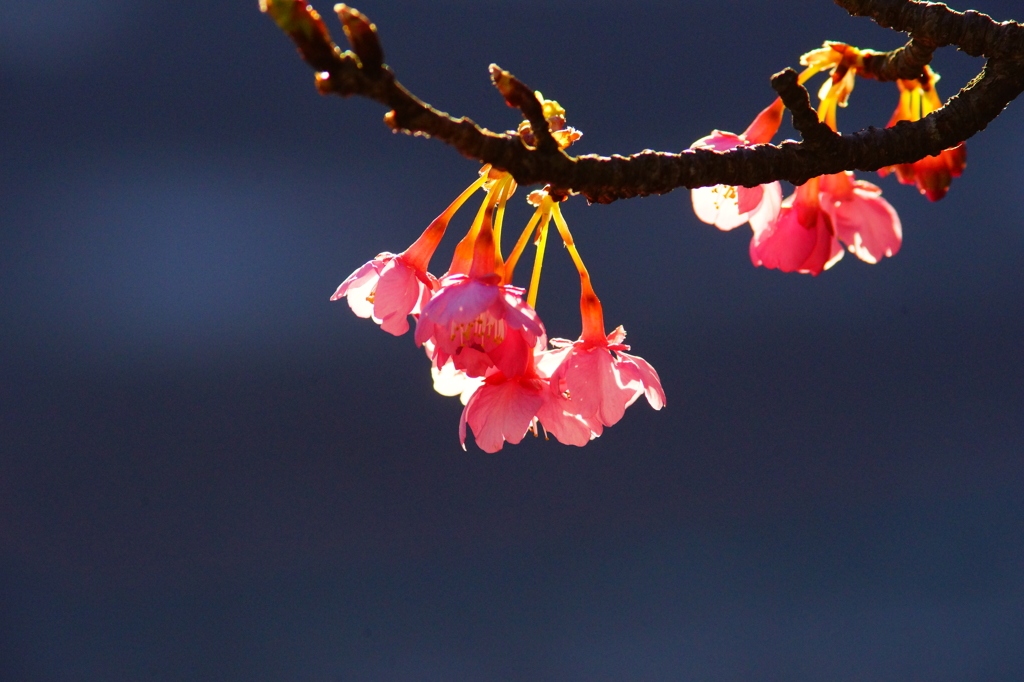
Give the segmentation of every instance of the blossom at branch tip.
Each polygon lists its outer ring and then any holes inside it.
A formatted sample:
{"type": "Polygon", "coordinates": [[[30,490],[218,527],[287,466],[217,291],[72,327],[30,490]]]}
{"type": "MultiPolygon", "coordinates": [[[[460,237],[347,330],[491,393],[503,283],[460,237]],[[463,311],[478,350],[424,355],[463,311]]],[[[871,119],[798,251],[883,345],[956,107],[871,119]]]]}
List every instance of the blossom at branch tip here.
{"type": "MultiPolygon", "coordinates": [[[[748,221],[753,225],[762,226],[778,213],[782,197],[781,186],[777,180],[750,188],[740,186],[718,185],[691,189],[691,199],[695,213],[701,221],[713,225],[726,232],[748,221]]],[[[762,111],[741,135],[718,130],[692,144],[690,149],[708,149],[720,152],[728,151],[740,146],[768,143],[777,131],[781,120],[783,105],[780,99],[762,111]]]]}
{"type": "Polygon", "coordinates": [[[371,318],[385,331],[397,336],[402,335],[409,330],[408,315],[417,315],[439,285],[436,278],[424,270],[419,270],[410,264],[403,254],[397,255],[388,252],[384,252],[359,268],[343,281],[331,298],[332,302],[346,296],[353,313],[362,318],[371,318]]]}
{"type": "MultiPolygon", "coordinates": [[[[877,171],[882,178],[894,172],[900,184],[913,184],[931,201],[937,201],[943,198],[951,185],[952,179],[961,175],[966,165],[966,144],[962,142],[957,146],[943,150],[939,154],[925,157],[915,162],[884,167],[877,171]]],[[[923,79],[897,80],[900,93],[899,103],[888,125],[890,127],[901,121],[917,121],[943,106],[934,86],[940,77],[926,65],[923,79]]]]}

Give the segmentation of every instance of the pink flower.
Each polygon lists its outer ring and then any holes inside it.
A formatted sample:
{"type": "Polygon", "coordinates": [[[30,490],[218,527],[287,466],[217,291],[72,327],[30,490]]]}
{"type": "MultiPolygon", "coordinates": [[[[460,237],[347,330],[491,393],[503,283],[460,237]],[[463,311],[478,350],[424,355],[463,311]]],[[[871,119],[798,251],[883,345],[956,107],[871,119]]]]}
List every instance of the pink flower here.
{"type": "Polygon", "coordinates": [[[498,285],[499,277],[477,278],[464,275],[449,275],[442,280],[441,287],[422,311],[418,320],[415,335],[417,346],[429,341],[435,346],[435,362],[441,367],[451,358],[456,368],[465,371],[468,376],[483,376],[489,367],[496,366],[512,376],[526,364],[525,353],[495,352],[506,339],[513,336],[521,337],[523,348],[533,349],[546,343],[544,328],[536,312],[522,300],[523,289],[509,285],[498,285]]]}
{"type": "Polygon", "coordinates": [[[418,239],[403,253],[396,255],[385,251],[355,271],[341,284],[332,297],[332,301],[347,297],[350,307],[360,318],[370,317],[386,331],[397,336],[409,330],[408,315],[417,315],[439,286],[436,278],[427,271],[432,256],[445,232],[450,219],[466,200],[487,181],[490,166],[485,166],[479,179],[470,185],[444,212],[431,222],[418,239]]]}
{"type": "MultiPolygon", "coordinates": [[[[751,188],[723,185],[691,189],[691,198],[695,214],[701,221],[714,225],[725,232],[749,221],[756,229],[762,227],[778,213],[782,197],[780,182],[771,182],[751,188]]],[[[769,143],[780,125],[783,108],[781,100],[777,100],[759,114],[744,133],[739,135],[718,130],[692,144],[690,149],[709,149],[720,152],[728,151],[742,145],[769,143]]]]}
{"type": "Polygon", "coordinates": [[[355,271],[340,285],[331,300],[347,297],[349,305],[355,314],[362,318],[372,318],[385,331],[397,336],[404,334],[409,328],[407,316],[418,314],[438,285],[436,278],[424,270],[418,270],[410,264],[405,256],[384,252],[355,271]]]}
{"type": "MultiPolygon", "coordinates": [[[[442,367],[450,360],[470,377],[484,377],[493,366],[508,376],[518,376],[522,374],[535,347],[543,348],[547,343],[544,328],[535,310],[522,299],[523,289],[509,285],[502,285],[490,223],[485,220],[472,245],[472,254],[467,274],[449,274],[442,279],[440,288],[419,315],[414,339],[419,346],[430,341],[434,348],[433,359],[437,367],[442,367]],[[505,344],[511,337],[517,337],[519,343],[505,344]]],[[[461,261],[468,258],[457,253],[456,260],[461,261]]]]}
{"type": "Polygon", "coordinates": [[[755,226],[750,246],[750,258],[755,266],[763,266],[788,272],[798,272],[816,275],[839,260],[844,252],[835,237],[829,215],[821,209],[818,190],[820,178],[816,177],[798,187],[795,193],[783,201],[781,210],[775,219],[760,228],[755,226]]]}
{"type": "Polygon", "coordinates": [[[563,347],[551,352],[540,364],[542,370],[549,370],[550,386],[553,393],[565,397],[570,402],[564,409],[579,417],[591,427],[597,437],[601,435],[604,426],[612,426],[621,419],[626,408],[644,394],[653,409],[660,410],[665,404],[665,395],[658,374],[651,365],[641,358],[624,353],[630,347],[622,343],[626,334],[621,326],[597,343],[584,338],[571,342],[564,340],[552,340],[563,347]]]}
{"type": "Polygon", "coordinates": [[[835,264],[843,255],[840,240],[860,259],[873,264],[898,252],[902,241],[901,223],[896,211],[881,195],[881,190],[870,183],[855,178],[851,171],[811,179],[785,200],[776,219],[760,229],[755,227],[750,247],[751,260],[754,264],[789,272],[798,272],[816,275],[835,264]]]}
{"type": "Polygon", "coordinates": [[[881,195],[881,191],[877,186],[862,180],[856,180],[852,171],[821,177],[821,201],[823,210],[829,215],[837,238],[847,245],[848,249],[863,261],[874,264],[884,257],[894,255],[899,251],[902,241],[901,221],[895,210],[881,195]]]}
{"type": "Polygon", "coordinates": [[[460,440],[464,449],[467,423],[472,430],[478,447],[490,454],[501,450],[505,442],[516,444],[531,430],[536,433],[538,421],[562,443],[582,446],[595,436],[588,423],[565,409],[570,401],[549,391],[549,379],[538,372],[533,349],[524,345],[524,338],[513,335],[505,340],[497,352],[513,357],[526,357],[526,364],[509,374],[494,367],[479,387],[474,390],[465,405],[459,426],[460,440]]]}

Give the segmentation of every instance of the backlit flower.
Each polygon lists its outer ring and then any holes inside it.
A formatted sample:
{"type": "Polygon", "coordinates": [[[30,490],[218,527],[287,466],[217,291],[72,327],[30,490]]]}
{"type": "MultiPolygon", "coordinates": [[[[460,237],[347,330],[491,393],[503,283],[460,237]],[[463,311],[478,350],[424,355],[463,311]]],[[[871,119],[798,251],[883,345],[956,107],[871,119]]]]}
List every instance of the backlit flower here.
{"type": "MultiPolygon", "coordinates": [[[[754,264],[789,272],[817,274],[837,263],[844,256],[840,240],[862,260],[872,264],[899,251],[902,239],[901,223],[895,210],[881,195],[881,190],[872,184],[856,179],[851,171],[812,178],[796,188],[795,193],[783,201],[778,215],[764,226],[753,225],[754,235],[750,245],[750,256],[754,264]]],[[[826,43],[825,47],[806,54],[800,60],[809,68],[799,77],[804,80],[818,71],[831,67],[831,74],[819,91],[818,118],[836,131],[836,107],[846,105],[854,84],[858,66],[862,64],[862,53],[855,48],[839,43],[826,43]]]]}
{"type": "Polygon", "coordinates": [[[502,352],[497,349],[513,335],[523,341],[514,347],[531,350],[546,343],[544,328],[535,310],[522,299],[523,289],[509,285],[503,285],[490,222],[485,217],[472,245],[472,255],[468,273],[450,274],[441,279],[441,286],[420,313],[414,338],[418,347],[429,341],[433,345],[435,366],[442,367],[450,360],[470,377],[484,376],[492,366],[510,376],[518,376],[527,362],[526,351],[502,352]]]}
{"type": "Polygon", "coordinates": [[[842,248],[836,239],[829,215],[822,209],[819,193],[820,178],[814,178],[797,188],[795,193],[783,201],[781,209],[776,218],[760,229],[756,228],[750,244],[750,256],[754,266],[762,266],[788,272],[797,272],[815,275],[830,267],[843,256],[842,248]]]}
{"type": "Polygon", "coordinates": [[[415,269],[400,255],[384,252],[355,271],[340,285],[331,300],[347,297],[350,307],[358,317],[371,318],[385,331],[397,336],[409,331],[408,315],[418,313],[430,298],[432,291],[438,287],[437,279],[429,273],[415,269]]]}
{"type": "MultiPolygon", "coordinates": [[[[915,162],[884,167],[877,172],[883,177],[894,172],[900,184],[913,184],[933,202],[944,197],[953,179],[961,175],[966,165],[966,146],[963,142],[958,145],[944,150],[937,155],[927,156],[915,162]]],[[[940,77],[926,65],[923,79],[897,80],[900,93],[899,103],[888,126],[892,126],[901,121],[916,121],[943,106],[934,86],[940,77]]]]}
{"type": "Polygon", "coordinates": [[[331,298],[332,302],[346,296],[350,307],[358,317],[373,319],[384,330],[394,335],[402,335],[409,330],[408,315],[418,315],[439,285],[437,279],[427,271],[432,256],[445,231],[450,219],[466,200],[486,182],[490,166],[485,166],[479,179],[472,184],[439,216],[432,222],[415,242],[400,255],[384,252],[359,268],[343,281],[331,298]]]}
{"type": "Polygon", "coordinates": [[[506,441],[517,445],[529,431],[537,432],[538,421],[547,432],[564,444],[584,445],[594,436],[588,423],[566,410],[568,399],[550,392],[548,378],[538,371],[533,348],[525,347],[523,337],[509,336],[495,352],[517,358],[526,358],[526,363],[507,372],[494,367],[472,393],[464,407],[459,427],[460,441],[465,449],[466,425],[472,429],[477,446],[489,453],[500,451],[506,441]]]}
{"type": "MultiPolygon", "coordinates": [[[[753,225],[762,225],[775,216],[779,211],[782,195],[780,183],[776,181],[751,188],[726,185],[718,185],[691,189],[691,198],[695,214],[702,221],[713,225],[726,232],[748,221],[753,225]]],[[[780,125],[783,108],[781,100],[777,98],[774,103],[762,111],[741,135],[718,130],[692,144],[690,149],[709,149],[720,152],[728,151],[742,145],[769,143],[780,125]]]]}
{"type": "Polygon", "coordinates": [[[863,261],[873,264],[887,256],[893,256],[899,251],[902,241],[901,221],[896,211],[881,195],[881,191],[877,186],[862,180],[856,180],[852,171],[822,176],[820,185],[822,209],[829,215],[835,236],[845,244],[850,251],[863,261]]]}
{"type": "Polygon", "coordinates": [[[551,344],[557,348],[542,355],[538,362],[542,372],[549,377],[552,394],[563,397],[569,402],[562,409],[576,416],[589,425],[595,436],[600,436],[604,426],[610,426],[621,420],[625,409],[641,395],[645,395],[652,408],[659,410],[665,405],[665,395],[656,371],[644,359],[624,353],[630,348],[623,344],[625,332],[621,326],[606,336],[604,330],[603,308],[591,284],[589,274],[582,262],[566,224],[557,207],[553,217],[580,275],[581,287],[580,303],[582,331],[578,341],[553,340],[551,344]]]}

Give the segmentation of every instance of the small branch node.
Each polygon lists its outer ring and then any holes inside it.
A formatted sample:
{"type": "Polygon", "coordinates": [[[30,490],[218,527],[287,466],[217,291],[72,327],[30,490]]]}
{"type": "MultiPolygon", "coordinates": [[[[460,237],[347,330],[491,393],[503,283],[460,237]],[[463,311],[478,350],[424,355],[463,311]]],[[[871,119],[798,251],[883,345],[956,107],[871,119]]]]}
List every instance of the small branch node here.
{"type": "Polygon", "coordinates": [[[504,98],[508,106],[519,110],[530,124],[537,143],[537,150],[543,153],[550,153],[557,152],[559,148],[557,143],[551,134],[548,123],[543,114],[543,105],[533,91],[509,72],[504,70],[496,64],[491,64],[489,68],[492,81],[504,98]]]}
{"type": "Polygon", "coordinates": [[[797,73],[790,67],[772,76],[771,82],[772,88],[777,92],[786,108],[790,110],[794,127],[809,146],[816,147],[825,146],[839,139],[839,136],[824,123],[819,121],[818,116],[811,106],[808,92],[798,81],[797,73]]]}

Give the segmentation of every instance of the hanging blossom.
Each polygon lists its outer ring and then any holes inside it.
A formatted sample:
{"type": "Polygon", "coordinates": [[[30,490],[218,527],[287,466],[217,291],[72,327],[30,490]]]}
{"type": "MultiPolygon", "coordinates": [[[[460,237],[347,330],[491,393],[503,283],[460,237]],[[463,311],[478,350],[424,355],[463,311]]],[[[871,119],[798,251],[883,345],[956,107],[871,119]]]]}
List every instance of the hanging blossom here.
{"type": "Polygon", "coordinates": [[[445,232],[448,223],[464,202],[488,180],[491,166],[485,166],[480,173],[480,178],[472,184],[439,216],[435,219],[409,248],[400,254],[383,252],[359,268],[345,279],[331,298],[332,302],[346,296],[350,307],[360,318],[371,318],[384,330],[396,336],[404,335],[409,329],[408,316],[418,314],[439,286],[438,279],[427,271],[432,256],[445,232]]]}
{"type": "MultiPolygon", "coordinates": [[[[782,197],[781,184],[777,181],[750,188],[725,185],[695,188],[691,192],[691,199],[695,213],[699,219],[724,231],[731,230],[748,221],[754,226],[762,227],[778,213],[782,197]]],[[[769,143],[779,128],[784,108],[782,100],[778,98],[761,112],[741,135],[718,130],[692,144],[690,149],[708,149],[720,152],[728,151],[739,146],[769,143]]]]}
{"type": "MultiPolygon", "coordinates": [[[[578,342],[559,341],[549,350],[546,330],[535,308],[549,225],[553,218],[579,269],[583,267],[557,203],[546,190],[532,193],[528,199],[537,208],[506,260],[502,255],[501,234],[506,203],[517,187],[510,174],[485,166],[479,176],[423,233],[407,250],[399,254],[384,252],[352,273],[339,287],[332,300],[346,297],[352,310],[361,317],[373,319],[384,330],[398,336],[408,331],[410,314],[417,321],[413,340],[428,354],[435,390],[444,395],[459,395],[464,406],[458,431],[464,448],[468,429],[472,431],[478,448],[495,453],[507,443],[518,443],[529,433],[549,435],[563,443],[583,446],[621,418],[625,408],[643,394],[657,410],[664,405],[664,394],[656,372],[643,359],[627,354],[622,327],[605,337],[601,309],[584,269],[580,270],[584,288],[582,304],[585,331],[578,342]],[[472,194],[481,189],[487,193],[464,238],[457,244],[448,270],[440,279],[428,272],[429,263],[453,216],[472,194]],[[528,290],[512,284],[515,267],[530,242],[537,247],[528,290]]],[[[564,108],[538,94],[549,129],[561,149],[579,139],[580,133],[566,125],[564,108]]],[[[527,121],[516,132],[526,146],[536,146],[536,139],[527,121]]]]}
{"type": "Polygon", "coordinates": [[[500,370],[519,369],[525,362],[525,355],[536,347],[544,348],[547,335],[536,311],[522,299],[523,289],[503,284],[504,268],[494,235],[493,222],[494,205],[486,201],[480,218],[457,248],[448,274],[442,278],[439,288],[420,313],[414,338],[419,347],[429,342],[428,350],[435,367],[439,369],[451,362],[456,370],[464,372],[467,377],[484,377],[492,367],[500,370]]]}
{"type": "MultiPolygon", "coordinates": [[[[750,246],[750,256],[754,265],[816,275],[838,262],[844,254],[841,242],[862,261],[873,263],[898,252],[902,241],[902,227],[896,211],[881,195],[881,190],[873,184],[855,178],[851,171],[811,178],[784,200],[776,217],[764,224],[752,224],[754,234],[750,246]]],[[[800,76],[801,82],[818,72],[831,66],[831,76],[822,86],[818,94],[821,103],[818,110],[819,119],[836,131],[836,108],[847,104],[862,56],[858,49],[840,43],[826,43],[825,47],[804,55],[800,62],[808,67],[800,76]]]]}
{"type": "MultiPolygon", "coordinates": [[[[928,156],[915,162],[884,167],[877,172],[883,177],[894,172],[900,184],[914,184],[930,201],[937,201],[945,196],[953,178],[961,176],[966,164],[966,148],[964,141],[958,145],[944,150],[937,155],[928,156]]],[[[917,121],[943,106],[935,88],[939,76],[926,64],[923,78],[910,80],[896,80],[900,93],[899,103],[888,125],[890,127],[901,121],[917,121]]]]}
{"type": "MultiPolygon", "coordinates": [[[[432,360],[436,389],[443,393],[461,393],[464,405],[459,429],[460,441],[465,449],[467,426],[472,430],[478,447],[488,453],[498,452],[506,442],[517,444],[530,432],[537,434],[541,422],[546,432],[565,444],[584,445],[594,436],[588,424],[566,409],[568,399],[550,391],[548,376],[538,368],[538,359],[544,356],[547,343],[541,325],[539,337],[527,326],[514,323],[521,318],[539,320],[534,310],[547,234],[553,203],[547,197],[539,205],[507,261],[502,262],[485,213],[478,232],[467,236],[474,239],[473,254],[465,279],[454,279],[452,286],[452,302],[444,304],[444,309],[456,308],[468,318],[475,311],[485,319],[473,318],[472,329],[502,329],[501,338],[464,332],[465,327],[442,327],[440,319],[434,319],[434,301],[441,300],[441,291],[424,311],[417,325],[417,340],[422,338],[432,360]],[[535,234],[537,251],[527,302],[522,300],[524,290],[511,285],[514,269],[530,237],[535,234]],[[500,295],[457,293],[456,287],[467,286],[475,277],[479,291],[488,286],[500,295]],[[490,306],[482,307],[476,299],[491,301],[490,306]],[[504,305],[496,304],[499,295],[505,297],[504,305]],[[455,302],[465,297],[467,302],[460,306],[455,302]]],[[[457,249],[452,272],[467,268],[464,255],[457,249]]]]}
{"type": "Polygon", "coordinates": [[[513,268],[527,237],[536,232],[537,250],[528,303],[535,301],[549,222],[552,218],[580,273],[583,292],[581,298],[584,332],[576,343],[558,339],[553,350],[543,351],[525,346],[521,337],[513,336],[489,354],[496,360],[479,385],[469,388],[460,426],[460,438],[464,445],[467,424],[472,430],[478,447],[490,453],[499,450],[505,442],[517,443],[530,431],[537,433],[538,425],[562,443],[583,446],[621,418],[626,407],[644,393],[655,410],[665,404],[665,396],[656,372],[645,360],[623,352],[629,348],[621,343],[625,334],[621,328],[605,337],[601,307],[557,203],[544,191],[531,193],[531,201],[539,206],[509,261],[513,268]]]}
{"type": "Polygon", "coordinates": [[[602,307],[565,221],[556,205],[554,209],[555,223],[580,275],[582,333],[576,342],[554,338],[551,343],[556,349],[546,354],[541,365],[550,378],[550,388],[553,394],[566,398],[569,403],[562,409],[574,415],[589,426],[594,437],[601,435],[603,427],[613,425],[621,419],[626,408],[643,395],[655,410],[661,410],[666,400],[659,376],[652,366],[643,359],[626,353],[631,348],[624,344],[625,331],[621,325],[606,336],[602,307]]]}

